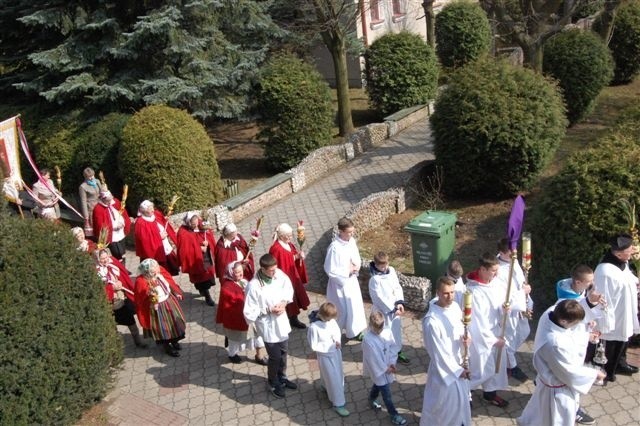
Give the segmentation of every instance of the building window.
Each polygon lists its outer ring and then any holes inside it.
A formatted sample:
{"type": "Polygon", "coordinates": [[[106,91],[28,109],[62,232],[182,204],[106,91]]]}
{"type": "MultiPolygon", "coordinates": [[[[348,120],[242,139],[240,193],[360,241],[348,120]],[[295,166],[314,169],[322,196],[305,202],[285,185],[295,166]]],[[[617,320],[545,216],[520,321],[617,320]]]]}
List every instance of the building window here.
{"type": "Polygon", "coordinates": [[[404,9],[402,5],[402,0],[392,0],[392,7],[393,15],[394,17],[406,15],[404,9]]]}
{"type": "Polygon", "coordinates": [[[369,3],[370,8],[371,24],[381,23],[384,19],[381,18],[380,9],[380,1],[378,0],[370,0],[369,3]]]}

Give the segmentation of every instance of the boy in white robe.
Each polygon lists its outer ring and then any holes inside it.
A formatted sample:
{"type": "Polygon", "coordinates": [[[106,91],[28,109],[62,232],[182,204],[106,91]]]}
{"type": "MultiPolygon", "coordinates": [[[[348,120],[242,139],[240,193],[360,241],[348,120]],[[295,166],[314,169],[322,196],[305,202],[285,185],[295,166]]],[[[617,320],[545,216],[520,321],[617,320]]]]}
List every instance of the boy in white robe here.
{"type": "Polygon", "coordinates": [[[369,394],[369,401],[370,407],[377,410],[381,409],[381,406],[377,400],[378,395],[381,394],[384,402],[393,424],[400,425],[406,424],[407,420],[398,413],[393,403],[391,394],[390,385],[395,381],[396,363],[398,350],[390,330],[384,327],[384,318],[381,312],[373,312],[370,316],[369,330],[365,333],[362,346],[363,360],[363,375],[370,377],[374,383],[369,394]]]}
{"type": "Polygon", "coordinates": [[[345,417],[349,415],[349,411],[345,408],[344,379],[341,346],[341,331],[335,319],[337,316],[337,309],[331,302],[326,302],[321,305],[313,318],[310,317],[311,323],[307,332],[307,338],[309,346],[316,354],[320,371],[321,379],[326,390],[328,398],[333,403],[333,408],[340,416],[345,417]]]}
{"type": "Polygon", "coordinates": [[[464,329],[462,321],[462,312],[455,300],[455,282],[448,277],[443,277],[438,280],[437,287],[437,297],[430,302],[429,310],[423,320],[423,334],[424,344],[430,359],[424,394],[420,426],[471,426],[471,411],[469,401],[469,371],[462,367],[463,345],[469,344],[469,340],[464,341],[464,329]]]}
{"type": "Polygon", "coordinates": [[[355,229],[352,221],[347,218],[341,218],[338,223],[338,235],[330,245],[327,252],[324,264],[324,269],[329,278],[327,288],[326,299],[338,308],[338,324],[345,332],[347,338],[351,339],[356,337],[361,341],[362,333],[366,327],[366,316],[361,292],[358,280],[358,275],[361,264],[361,258],[355,241],[353,237],[355,229]]]}
{"type": "Polygon", "coordinates": [[[470,348],[470,363],[471,367],[470,388],[475,389],[482,386],[484,400],[498,407],[506,407],[508,402],[497,395],[497,390],[507,390],[509,386],[506,371],[505,340],[502,336],[501,324],[504,310],[502,305],[505,299],[504,289],[496,276],[499,268],[496,257],[486,253],[479,259],[480,267],[467,276],[467,286],[473,297],[472,311],[474,315],[469,330],[473,344],[470,348]],[[502,351],[500,367],[496,374],[496,362],[498,351],[502,351]]]}
{"type": "Polygon", "coordinates": [[[583,366],[583,359],[580,348],[576,348],[572,328],[580,324],[585,315],[585,311],[577,301],[568,299],[558,303],[552,312],[546,314],[549,320],[540,322],[537,330],[534,348],[533,363],[537,373],[535,390],[521,416],[517,419],[517,423],[522,426],[532,425],[561,426],[574,424],[578,407],[576,393],[586,394],[596,379],[604,378],[605,373],[583,366]]]}
{"type": "MultiPolygon", "coordinates": [[[[517,364],[515,354],[520,347],[526,340],[530,333],[530,328],[528,316],[528,311],[532,311],[533,307],[533,303],[529,295],[532,288],[525,281],[524,273],[518,261],[515,260],[512,276],[510,299],[510,312],[507,318],[507,325],[505,335],[506,342],[507,368],[507,374],[512,377],[522,382],[526,381],[528,377],[517,364]]],[[[498,277],[501,281],[506,295],[507,284],[509,277],[511,250],[509,247],[509,240],[503,237],[497,244],[498,252],[497,258],[499,263],[498,277]]]]}
{"type": "Polygon", "coordinates": [[[385,327],[390,329],[397,345],[400,349],[398,356],[398,361],[404,364],[409,364],[410,360],[402,351],[402,317],[405,313],[403,291],[398,279],[395,269],[389,265],[388,255],[383,252],[378,252],[374,257],[374,261],[369,264],[371,276],[369,283],[369,291],[373,306],[372,311],[380,312],[384,315],[385,323],[385,327]]]}

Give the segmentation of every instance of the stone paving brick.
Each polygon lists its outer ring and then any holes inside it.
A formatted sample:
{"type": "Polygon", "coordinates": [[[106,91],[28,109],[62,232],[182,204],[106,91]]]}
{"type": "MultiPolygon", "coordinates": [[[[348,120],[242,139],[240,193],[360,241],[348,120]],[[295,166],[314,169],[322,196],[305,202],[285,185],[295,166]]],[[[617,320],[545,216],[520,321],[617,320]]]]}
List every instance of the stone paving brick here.
{"type": "MultiPolygon", "coordinates": [[[[252,363],[253,353],[246,353],[249,359],[238,365],[229,363],[223,344],[224,338],[218,325],[214,324],[216,308],[207,307],[186,276],[180,274],[178,281],[185,293],[183,308],[189,326],[180,359],[170,358],[152,344],[145,350],[133,347],[126,327],[118,327],[125,341],[125,360],[118,374],[114,391],[108,397],[110,404],[107,411],[110,424],[135,425],[251,425],[367,425],[390,424],[386,410],[376,412],[368,407],[367,396],[371,383],[362,377],[360,342],[343,341],[343,352],[347,408],[353,413],[347,419],[340,418],[332,409],[325,392],[321,390],[317,361],[307,346],[305,331],[294,330],[290,337],[289,376],[299,384],[299,390],[288,391],[285,400],[272,397],[266,387],[266,367],[252,363]]],[[[268,250],[271,230],[282,220],[294,225],[300,219],[305,221],[307,240],[311,309],[315,309],[323,302],[326,279],[322,266],[333,226],[353,204],[369,194],[400,185],[409,169],[419,162],[433,158],[427,121],[415,125],[388,141],[386,145],[364,155],[304,189],[263,210],[265,217],[263,236],[255,248],[258,256],[268,250]]],[[[413,424],[419,423],[428,359],[422,344],[421,312],[403,319],[405,351],[412,360],[411,365],[401,365],[392,392],[399,411],[413,424]]],[[[640,387],[638,376],[618,376],[618,381],[605,387],[595,387],[582,400],[582,406],[603,425],[640,425],[638,402],[640,387]]],[[[513,425],[535,389],[531,380],[521,383],[511,380],[511,389],[500,393],[511,402],[506,410],[483,403],[480,391],[473,391],[474,406],[472,416],[475,425],[513,425]]],[[[531,365],[531,342],[527,342],[518,355],[518,363],[531,378],[536,374],[531,365]]],[[[255,215],[237,224],[242,234],[247,235],[255,225],[255,215]]],[[[629,363],[640,364],[640,350],[634,348],[629,355],[629,363]]],[[[133,271],[138,261],[133,253],[128,253],[127,266],[133,271]]],[[[214,286],[213,297],[217,300],[220,286],[214,286]]],[[[303,313],[299,318],[308,323],[303,313]]]]}

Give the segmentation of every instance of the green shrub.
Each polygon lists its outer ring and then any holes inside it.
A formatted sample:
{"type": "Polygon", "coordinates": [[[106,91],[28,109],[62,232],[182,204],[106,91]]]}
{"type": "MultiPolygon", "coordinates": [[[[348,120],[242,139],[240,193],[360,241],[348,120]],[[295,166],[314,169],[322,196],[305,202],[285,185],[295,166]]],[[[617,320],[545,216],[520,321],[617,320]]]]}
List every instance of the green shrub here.
{"type": "Polygon", "coordinates": [[[104,290],[89,256],[76,250],[74,240],[67,228],[42,220],[25,220],[6,216],[4,204],[0,209],[0,325],[0,339],[2,346],[0,353],[0,423],[7,425],[47,425],[74,424],[86,408],[100,400],[105,394],[110,383],[112,369],[122,360],[122,342],[116,331],[111,309],[107,304],[104,290]]]}
{"type": "Polygon", "coordinates": [[[576,22],[584,18],[590,17],[603,10],[605,2],[604,0],[583,0],[578,6],[572,17],[572,22],[576,22]]]}
{"type": "Polygon", "coordinates": [[[76,149],[73,164],[73,170],[76,186],[83,180],[82,172],[87,166],[94,169],[96,173],[103,171],[106,181],[113,192],[119,195],[123,184],[118,165],[118,153],[122,137],[122,131],[130,116],[126,114],[112,113],[105,116],[100,120],[90,125],[77,135],[76,149]]]}
{"type": "MultiPolygon", "coordinates": [[[[631,0],[622,4],[617,10],[612,35],[608,45],[612,53],[615,63],[614,84],[625,84],[631,81],[640,71],[640,0],[631,0]]],[[[594,24],[596,29],[599,24],[598,19],[594,24]]]]}
{"type": "Polygon", "coordinates": [[[426,103],[435,97],[439,70],[435,54],[432,48],[425,43],[420,36],[407,32],[403,32],[396,34],[387,34],[376,40],[368,49],[365,55],[367,84],[366,89],[370,99],[371,106],[383,115],[391,114],[405,108],[426,103]]]}
{"type": "Polygon", "coordinates": [[[623,198],[640,205],[640,199],[636,191],[640,184],[640,145],[631,138],[617,133],[600,142],[598,147],[579,152],[572,157],[560,173],[549,182],[532,211],[530,225],[535,246],[533,275],[535,288],[540,287],[538,295],[549,303],[555,299],[554,286],[557,280],[568,276],[573,266],[579,263],[584,263],[594,268],[606,249],[611,234],[627,230],[628,225],[624,210],[618,200],[623,198]]]}
{"type": "Polygon", "coordinates": [[[562,90],[567,110],[567,116],[571,124],[575,123],[592,111],[597,96],[604,87],[610,82],[613,75],[614,63],[608,48],[595,33],[578,29],[572,29],[558,34],[547,41],[544,46],[543,73],[557,79],[562,90]]]}
{"type": "Polygon", "coordinates": [[[132,116],[124,127],[119,155],[122,178],[129,186],[128,205],[137,207],[145,198],[151,200],[160,208],[166,208],[174,194],[181,198],[175,206],[176,211],[196,209],[214,205],[221,200],[221,182],[213,144],[202,125],[192,118],[187,112],[165,106],[158,105],[144,108],[132,116]]]}
{"type": "Polygon", "coordinates": [[[640,100],[637,100],[621,112],[615,124],[614,130],[635,140],[640,140],[640,100]]]}
{"type": "Polygon", "coordinates": [[[566,121],[561,97],[555,84],[530,70],[512,66],[503,61],[480,60],[469,64],[453,73],[448,86],[441,92],[435,104],[435,111],[430,118],[434,138],[436,162],[442,168],[445,191],[450,194],[500,196],[512,194],[529,187],[552,156],[565,131],[566,121]]]}
{"type": "Polygon", "coordinates": [[[489,52],[491,41],[491,30],[486,13],[478,4],[467,1],[457,1],[447,4],[436,16],[435,24],[436,46],[436,53],[442,65],[446,67],[459,67],[484,55],[489,52]]]}
{"type": "Polygon", "coordinates": [[[294,167],[312,151],[330,142],[334,116],[332,107],[330,90],[320,74],[310,65],[293,56],[285,55],[273,58],[263,71],[260,83],[259,102],[264,128],[260,136],[266,139],[265,156],[271,168],[279,172],[294,167]]]}

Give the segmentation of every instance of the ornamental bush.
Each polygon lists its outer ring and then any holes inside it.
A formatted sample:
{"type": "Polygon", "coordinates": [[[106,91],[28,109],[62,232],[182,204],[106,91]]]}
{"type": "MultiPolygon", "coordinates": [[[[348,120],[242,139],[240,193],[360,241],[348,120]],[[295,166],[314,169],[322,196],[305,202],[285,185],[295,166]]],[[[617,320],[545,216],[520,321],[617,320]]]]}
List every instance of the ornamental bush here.
{"type": "Polygon", "coordinates": [[[430,116],[435,146],[436,164],[442,168],[444,188],[447,193],[463,196],[503,196],[517,193],[531,185],[552,156],[565,132],[566,123],[562,99],[555,84],[530,70],[512,66],[505,62],[486,59],[467,64],[453,73],[449,84],[440,94],[435,104],[435,112],[430,116]]]}
{"type": "MultiPolygon", "coordinates": [[[[615,63],[614,84],[625,84],[631,81],[640,71],[640,0],[631,0],[622,4],[617,10],[612,35],[608,45],[612,53],[615,63]]],[[[599,24],[598,19],[593,23],[596,28],[599,24]]]]}
{"type": "Polygon", "coordinates": [[[595,33],[578,29],[573,29],[556,34],[544,44],[543,72],[559,81],[565,101],[569,123],[574,124],[592,111],[597,96],[604,87],[610,82],[613,75],[614,63],[608,48],[595,33]]]}
{"type": "Polygon", "coordinates": [[[222,197],[222,186],[213,143],[202,125],[191,117],[187,112],[166,106],[158,105],[143,108],[130,118],[123,130],[119,156],[122,178],[129,187],[128,205],[133,206],[135,211],[142,200],[149,199],[162,209],[166,209],[173,195],[178,195],[180,199],[175,206],[176,211],[196,209],[215,205],[222,197]]]}
{"type": "Polygon", "coordinates": [[[365,54],[366,68],[367,91],[371,105],[374,109],[383,115],[391,114],[405,108],[427,103],[435,97],[439,69],[435,53],[418,35],[404,31],[397,34],[387,34],[374,41],[365,54]]]}
{"type": "Polygon", "coordinates": [[[436,16],[435,24],[436,52],[441,64],[446,67],[460,67],[471,61],[475,60],[489,52],[491,41],[491,30],[486,13],[479,5],[465,0],[448,3],[436,16]]]}
{"type": "Polygon", "coordinates": [[[628,224],[622,205],[617,201],[623,198],[640,205],[640,198],[635,190],[640,184],[640,144],[632,138],[620,133],[616,133],[599,142],[599,146],[576,153],[567,163],[563,170],[549,182],[532,211],[530,224],[536,248],[535,263],[533,270],[534,288],[539,287],[538,297],[550,304],[555,299],[554,286],[559,279],[568,277],[573,266],[579,263],[584,263],[594,268],[605,251],[610,237],[613,233],[627,231],[628,224]]]}
{"type": "Polygon", "coordinates": [[[122,360],[122,342],[117,333],[111,310],[106,301],[103,286],[97,276],[89,256],[76,250],[74,240],[67,228],[42,220],[25,220],[7,216],[4,199],[0,203],[0,330],[0,366],[0,423],[8,425],[42,424],[46,425],[74,424],[84,410],[104,397],[110,382],[112,369],[122,360]]]}
{"type": "Polygon", "coordinates": [[[295,166],[312,151],[330,142],[334,118],[330,90],[321,75],[310,65],[291,55],[282,55],[272,59],[262,72],[259,95],[259,107],[264,128],[259,137],[266,139],[265,156],[271,168],[277,171],[283,171],[295,166]]]}
{"type": "Polygon", "coordinates": [[[89,126],[78,134],[76,138],[76,148],[73,161],[74,181],[77,186],[83,180],[82,171],[87,167],[93,168],[97,174],[102,171],[109,186],[114,193],[120,195],[123,183],[118,164],[118,154],[122,137],[122,132],[131,115],[116,113],[111,113],[89,126]]]}

